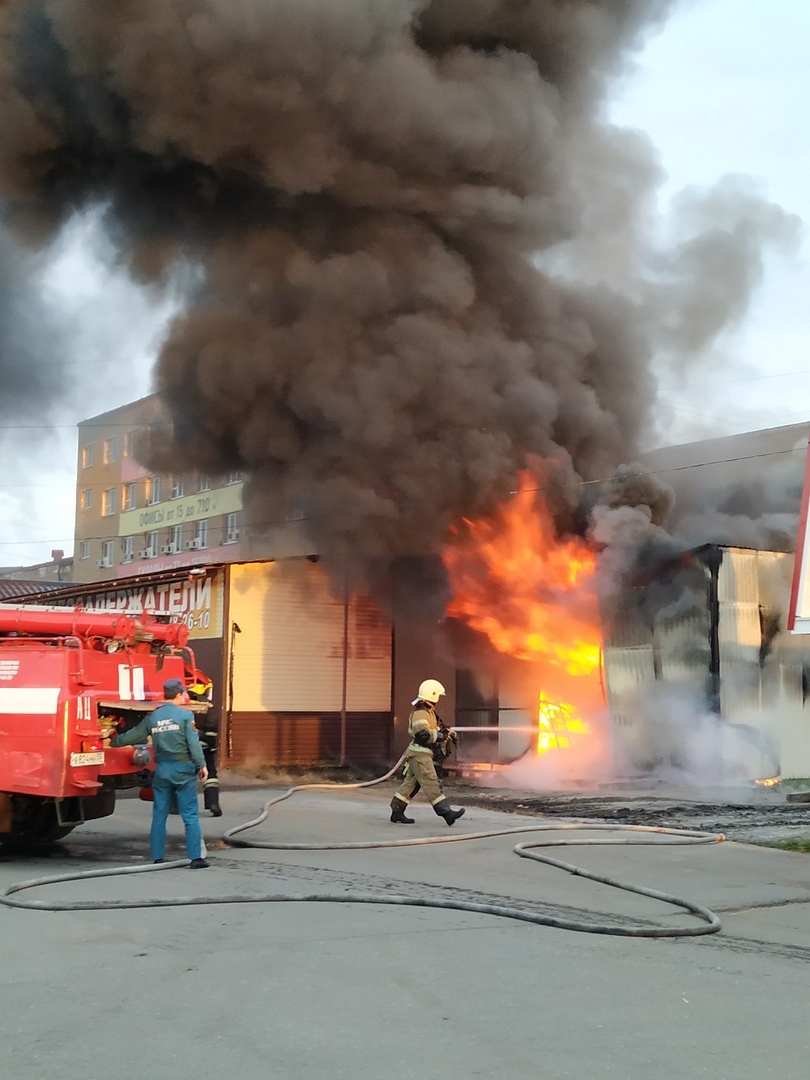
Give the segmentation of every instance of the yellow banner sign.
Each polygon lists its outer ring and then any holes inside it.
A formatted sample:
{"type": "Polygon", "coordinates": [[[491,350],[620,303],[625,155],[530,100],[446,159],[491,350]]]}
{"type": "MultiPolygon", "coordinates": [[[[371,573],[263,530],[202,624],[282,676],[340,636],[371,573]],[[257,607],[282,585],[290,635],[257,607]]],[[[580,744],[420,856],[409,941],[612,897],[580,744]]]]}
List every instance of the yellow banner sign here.
{"type": "Polygon", "coordinates": [[[188,497],[175,499],[121,513],[119,520],[119,536],[129,536],[141,532],[146,532],[212,517],[240,511],[242,507],[242,497],[243,485],[239,483],[201,493],[188,497]]]}

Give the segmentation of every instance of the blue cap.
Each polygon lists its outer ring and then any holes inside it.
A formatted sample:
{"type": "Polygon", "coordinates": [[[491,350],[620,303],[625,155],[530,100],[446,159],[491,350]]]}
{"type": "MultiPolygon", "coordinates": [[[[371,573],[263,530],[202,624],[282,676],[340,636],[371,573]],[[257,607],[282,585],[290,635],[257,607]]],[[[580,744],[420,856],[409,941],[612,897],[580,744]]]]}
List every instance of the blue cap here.
{"type": "Polygon", "coordinates": [[[184,690],[184,684],[178,679],[172,679],[164,683],[163,687],[164,697],[167,699],[171,699],[182,693],[184,690]]]}

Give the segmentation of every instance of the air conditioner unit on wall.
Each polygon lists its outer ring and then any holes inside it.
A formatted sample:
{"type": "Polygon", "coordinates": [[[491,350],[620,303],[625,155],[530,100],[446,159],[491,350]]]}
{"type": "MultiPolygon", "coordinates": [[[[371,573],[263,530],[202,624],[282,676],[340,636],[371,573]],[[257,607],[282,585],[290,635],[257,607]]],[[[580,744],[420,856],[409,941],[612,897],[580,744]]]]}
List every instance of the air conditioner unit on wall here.
{"type": "Polygon", "coordinates": [[[97,563],[97,568],[109,568],[112,564],[112,559],[108,557],[104,557],[99,559],[97,563]]]}
{"type": "Polygon", "coordinates": [[[168,555],[178,553],[179,548],[177,544],[172,543],[161,546],[161,554],[168,555]]]}
{"type": "Polygon", "coordinates": [[[234,531],[226,534],[225,541],[226,544],[238,542],[239,538],[239,531],[234,531]]]}
{"type": "Polygon", "coordinates": [[[150,549],[145,549],[138,552],[138,559],[149,559],[153,557],[155,553],[150,549]]]}
{"type": "Polygon", "coordinates": [[[134,554],[124,554],[120,560],[122,564],[131,563],[134,559],[134,554]]]}
{"type": "Polygon", "coordinates": [[[191,550],[200,550],[204,546],[202,542],[199,538],[194,538],[193,540],[187,541],[185,545],[186,549],[191,550]]]}

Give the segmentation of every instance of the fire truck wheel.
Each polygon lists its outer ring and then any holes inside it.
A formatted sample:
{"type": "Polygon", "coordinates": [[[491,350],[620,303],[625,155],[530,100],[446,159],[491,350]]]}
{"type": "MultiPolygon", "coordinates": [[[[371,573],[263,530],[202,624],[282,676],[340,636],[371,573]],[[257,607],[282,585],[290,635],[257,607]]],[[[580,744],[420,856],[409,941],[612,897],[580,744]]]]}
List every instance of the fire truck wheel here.
{"type": "Polygon", "coordinates": [[[54,804],[30,796],[16,796],[12,798],[13,818],[12,831],[0,838],[0,844],[7,848],[21,849],[41,846],[53,843],[67,836],[75,826],[59,824],[54,804]]]}

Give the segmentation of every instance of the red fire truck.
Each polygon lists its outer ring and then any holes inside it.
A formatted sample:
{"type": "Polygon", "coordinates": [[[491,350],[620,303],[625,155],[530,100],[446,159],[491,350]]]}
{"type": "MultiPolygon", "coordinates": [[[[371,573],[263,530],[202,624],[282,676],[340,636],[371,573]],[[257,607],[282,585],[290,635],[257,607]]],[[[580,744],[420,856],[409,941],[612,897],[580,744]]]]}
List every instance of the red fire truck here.
{"type": "MultiPolygon", "coordinates": [[[[162,683],[175,677],[187,685],[208,680],[197,668],[185,624],[166,617],[29,605],[0,604],[0,847],[27,848],[59,840],[85,821],[113,814],[117,790],[142,786],[153,766],[151,747],[104,748],[100,729],[116,725],[121,731],[131,727],[163,700],[162,683]]],[[[208,708],[204,703],[184,706],[197,712],[208,708]]]]}

